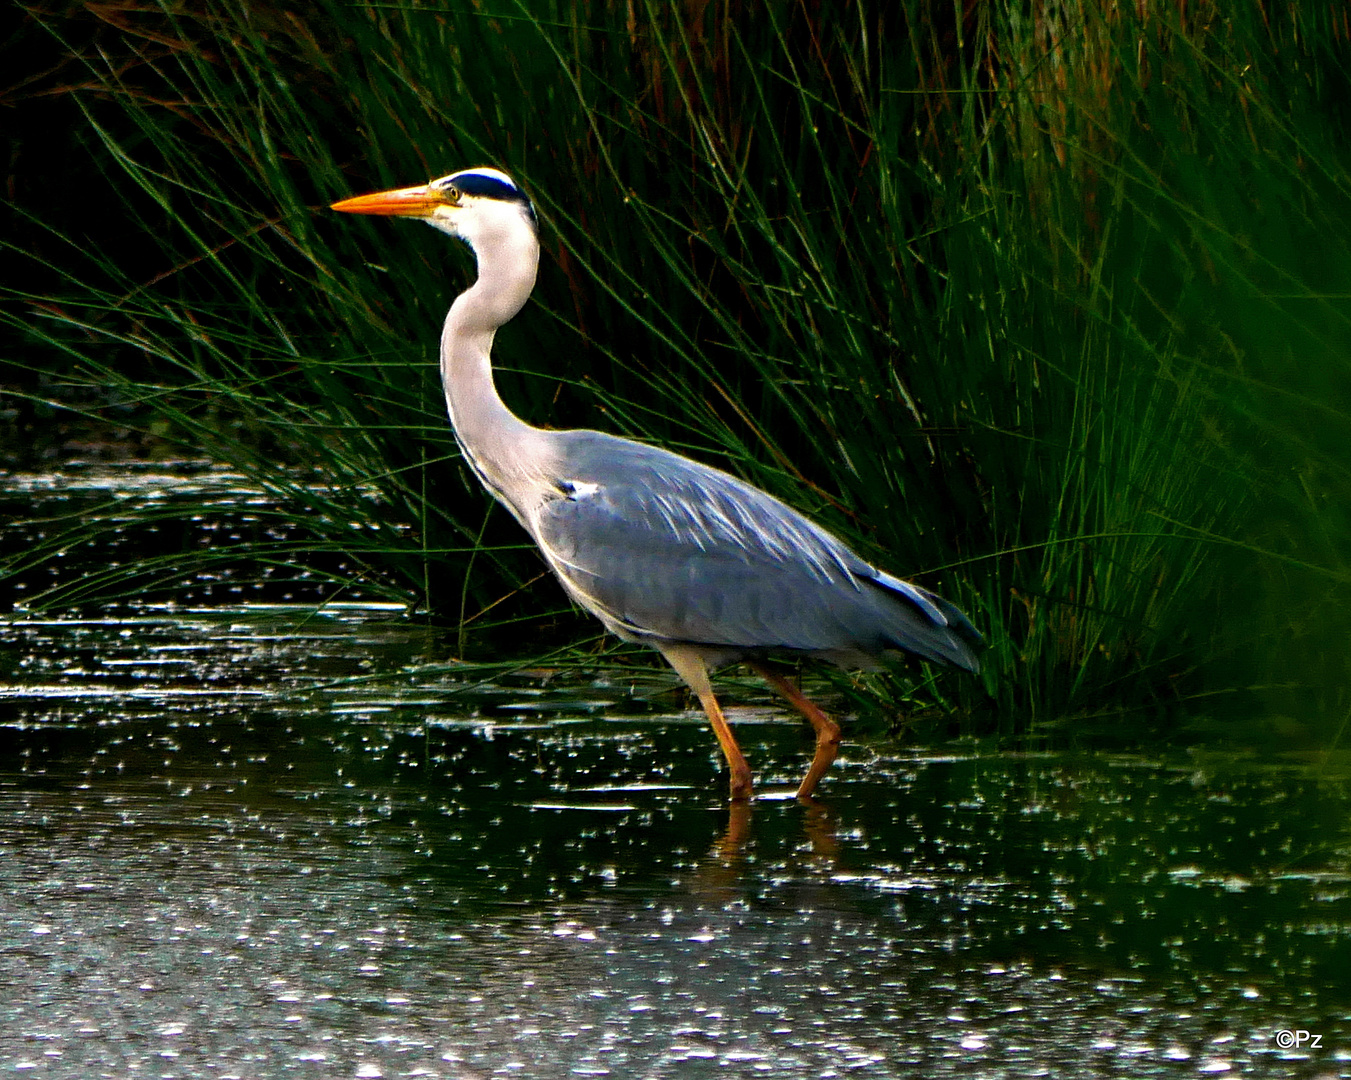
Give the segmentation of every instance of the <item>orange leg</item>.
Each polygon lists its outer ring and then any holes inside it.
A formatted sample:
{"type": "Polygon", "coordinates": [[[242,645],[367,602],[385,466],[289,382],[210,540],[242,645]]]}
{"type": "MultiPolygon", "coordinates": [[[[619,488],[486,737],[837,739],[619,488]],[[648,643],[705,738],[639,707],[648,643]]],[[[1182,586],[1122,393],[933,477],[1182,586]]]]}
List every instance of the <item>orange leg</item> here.
{"type": "Polygon", "coordinates": [[[751,667],[756,671],[792,704],[811,724],[817,735],[815,754],[807,772],[796,793],[798,800],[806,800],[811,797],[818,782],[836,758],[841,737],[841,730],[838,724],[807,698],[787,678],[768,666],[760,663],[750,663],[751,667]]]}
{"type": "Polygon", "coordinates": [[[710,721],[730,770],[730,798],[735,801],[749,800],[752,796],[752,778],[750,769],[718,702],[714,696],[705,663],[695,650],[676,645],[667,645],[662,651],[667,660],[698,697],[710,721]]]}

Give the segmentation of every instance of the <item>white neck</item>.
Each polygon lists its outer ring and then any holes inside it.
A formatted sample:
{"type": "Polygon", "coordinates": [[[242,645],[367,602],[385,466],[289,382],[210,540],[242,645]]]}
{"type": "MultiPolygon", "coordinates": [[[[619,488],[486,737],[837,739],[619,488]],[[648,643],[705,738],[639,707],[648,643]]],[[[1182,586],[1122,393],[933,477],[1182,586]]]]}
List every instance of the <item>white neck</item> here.
{"type": "Polygon", "coordinates": [[[517,418],[500,399],[493,381],[490,353],[495,331],[519,311],[528,298],[535,282],[539,250],[533,231],[523,221],[513,229],[496,229],[474,242],[479,274],[475,284],[455,299],[446,318],[441,341],[441,371],[451,422],[461,446],[481,479],[514,509],[519,509],[529,487],[547,472],[553,456],[548,450],[549,434],[517,418]]]}

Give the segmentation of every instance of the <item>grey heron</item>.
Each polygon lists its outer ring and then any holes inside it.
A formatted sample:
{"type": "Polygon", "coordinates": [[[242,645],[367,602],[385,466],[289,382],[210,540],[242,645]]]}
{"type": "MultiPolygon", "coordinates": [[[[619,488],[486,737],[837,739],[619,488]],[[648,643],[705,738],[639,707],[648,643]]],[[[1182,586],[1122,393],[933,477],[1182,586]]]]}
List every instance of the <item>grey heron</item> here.
{"type": "Polygon", "coordinates": [[[342,212],[418,218],[468,244],[477,260],[477,279],[449,308],[440,342],[440,364],[450,421],[463,456],[484,486],[525,527],[567,593],[620,638],[658,650],[696,694],[716,734],[730,771],[730,798],[745,801],[752,796],[751,772],[711,687],[709,669],[735,661],[748,662],[810,722],[816,733],[815,754],[796,796],[807,800],[837,754],[841,728],[768,662],[775,656],[819,657],[843,666],[873,666],[882,653],[895,650],[976,673],[981,637],[963,613],[938,595],[872,567],[838,539],[778,499],[731,475],[661,448],[593,430],[545,430],[518,419],[497,394],[489,356],[495,332],[524,306],[535,284],[540,249],[533,205],[512,178],[495,168],[473,168],[420,185],[349,198],[331,207],[342,212]]]}

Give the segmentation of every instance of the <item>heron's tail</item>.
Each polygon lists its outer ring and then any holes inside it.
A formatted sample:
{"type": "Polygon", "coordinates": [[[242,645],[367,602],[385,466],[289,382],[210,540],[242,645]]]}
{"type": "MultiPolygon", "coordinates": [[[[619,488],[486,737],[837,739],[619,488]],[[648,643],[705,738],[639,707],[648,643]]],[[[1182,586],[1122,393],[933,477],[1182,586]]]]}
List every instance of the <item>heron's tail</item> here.
{"type": "Polygon", "coordinates": [[[984,639],[964,613],[954,605],[929,591],[880,571],[872,581],[890,598],[900,603],[890,605],[896,615],[887,628],[887,636],[891,638],[895,647],[935,662],[959,667],[976,674],[980,667],[977,651],[984,646],[984,639]]]}

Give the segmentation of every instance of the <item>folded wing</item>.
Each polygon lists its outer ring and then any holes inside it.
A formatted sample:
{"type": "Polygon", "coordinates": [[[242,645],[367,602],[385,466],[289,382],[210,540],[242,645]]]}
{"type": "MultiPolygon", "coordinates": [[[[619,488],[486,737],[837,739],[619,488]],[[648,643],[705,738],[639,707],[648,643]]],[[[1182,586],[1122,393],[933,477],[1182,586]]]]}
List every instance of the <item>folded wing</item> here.
{"type": "Polygon", "coordinates": [[[527,523],[567,591],[621,636],[712,645],[750,652],[785,650],[870,657],[895,648],[976,671],[979,634],[955,607],[930,592],[875,569],[830,534],[778,500],[725,473],[659,449],[596,432],[564,432],[568,440],[555,490],[527,523]]]}

